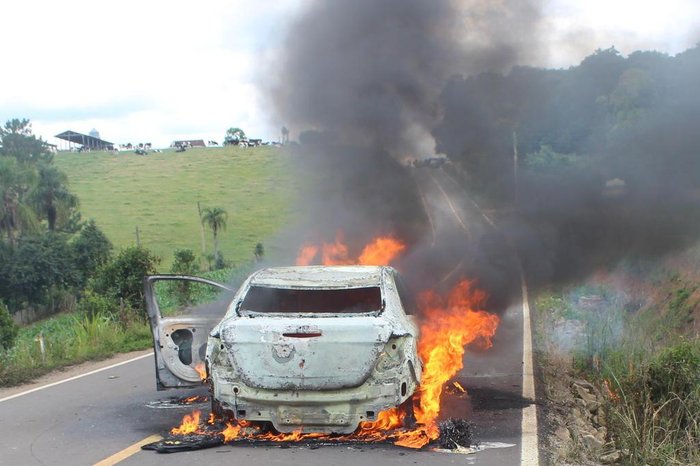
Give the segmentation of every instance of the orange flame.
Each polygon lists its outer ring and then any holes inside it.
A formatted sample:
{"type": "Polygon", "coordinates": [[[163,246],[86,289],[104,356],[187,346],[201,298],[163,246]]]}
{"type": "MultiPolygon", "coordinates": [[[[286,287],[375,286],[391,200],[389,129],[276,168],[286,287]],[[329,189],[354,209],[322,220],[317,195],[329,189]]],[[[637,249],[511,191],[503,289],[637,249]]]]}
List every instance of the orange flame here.
{"type": "Polygon", "coordinates": [[[397,256],[403,252],[405,248],[405,244],[398,240],[390,237],[378,237],[364,248],[358,260],[359,265],[386,265],[392,262],[397,256]]]}
{"type": "Polygon", "coordinates": [[[202,381],[206,381],[207,377],[206,368],[204,363],[203,362],[199,362],[194,368],[202,381]]]}
{"type": "Polygon", "coordinates": [[[459,391],[462,393],[465,393],[466,391],[463,387],[459,382],[455,381],[454,383],[453,381],[453,386],[459,391]]]}
{"type": "Polygon", "coordinates": [[[416,412],[416,421],[428,427],[431,438],[438,438],[437,426],[435,422],[440,411],[440,403],[443,387],[463,366],[462,360],[465,350],[465,346],[476,341],[481,341],[489,348],[499,322],[498,316],[476,309],[484,302],[486,295],[481,291],[473,290],[471,282],[463,280],[451,291],[446,301],[432,291],[423,293],[420,300],[424,322],[421,326],[421,335],[419,343],[419,353],[424,363],[424,372],[419,390],[420,400],[416,412]]]}
{"type": "Polygon", "coordinates": [[[194,433],[198,432],[200,420],[201,412],[202,411],[196,410],[191,413],[192,414],[185,415],[181,424],[179,427],[171,429],[171,434],[176,435],[185,435],[194,433]]]}
{"type": "Polygon", "coordinates": [[[318,253],[318,247],[313,245],[307,245],[302,247],[298,255],[296,260],[296,264],[303,266],[310,265],[318,253]]]}
{"type": "Polygon", "coordinates": [[[342,232],[338,232],[334,243],[323,243],[320,247],[315,245],[306,245],[301,248],[296,260],[296,265],[310,265],[316,260],[320,253],[320,263],[324,265],[388,265],[394,260],[405,250],[406,246],[403,242],[390,236],[378,237],[364,247],[357,259],[351,256],[348,247],[344,242],[342,232]]]}
{"type": "Polygon", "coordinates": [[[620,400],[620,396],[611,388],[610,384],[609,379],[605,379],[603,382],[605,388],[608,396],[611,400],[615,402],[619,402],[620,400]]]}

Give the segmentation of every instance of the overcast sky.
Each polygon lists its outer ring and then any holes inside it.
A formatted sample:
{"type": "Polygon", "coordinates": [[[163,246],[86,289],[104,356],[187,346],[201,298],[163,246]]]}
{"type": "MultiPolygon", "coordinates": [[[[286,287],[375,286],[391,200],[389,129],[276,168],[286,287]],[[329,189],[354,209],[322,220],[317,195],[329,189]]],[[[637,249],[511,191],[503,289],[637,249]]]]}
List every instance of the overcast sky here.
{"type": "MultiPolygon", "coordinates": [[[[221,142],[228,126],[242,127],[250,136],[277,140],[282,122],[275,121],[256,85],[260,78],[260,62],[272,60],[282,41],[285,24],[299,12],[306,0],[203,0],[194,3],[177,0],[101,0],[26,0],[4,3],[0,20],[0,42],[3,46],[0,74],[0,124],[11,118],[30,118],[35,133],[54,143],[54,135],[68,129],[86,133],[95,127],[104,139],[117,143],[151,142],[158,147],[167,146],[173,139],[211,139],[221,142]]],[[[653,49],[675,54],[696,44],[700,39],[700,1],[696,0],[552,0],[545,9],[551,47],[545,65],[560,67],[574,65],[597,48],[615,47],[625,54],[638,49],[653,49]]]]}

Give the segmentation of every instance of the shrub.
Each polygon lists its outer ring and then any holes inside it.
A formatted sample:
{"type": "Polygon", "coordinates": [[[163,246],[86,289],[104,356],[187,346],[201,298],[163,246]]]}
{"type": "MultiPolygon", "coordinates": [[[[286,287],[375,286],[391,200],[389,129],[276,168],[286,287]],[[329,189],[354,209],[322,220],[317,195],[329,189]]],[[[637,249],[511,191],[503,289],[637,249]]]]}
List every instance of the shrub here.
{"type": "Polygon", "coordinates": [[[0,301],[0,349],[8,349],[12,347],[19,331],[18,327],[11,317],[9,311],[2,301],[0,301]]]}
{"type": "MultiPolygon", "coordinates": [[[[195,262],[197,258],[191,249],[177,249],[174,254],[175,259],[171,268],[171,273],[182,275],[192,275],[198,272],[198,268],[195,262]]],[[[191,300],[191,282],[185,281],[178,281],[173,284],[175,288],[173,292],[179,305],[187,305],[191,300]]]]}
{"type": "Polygon", "coordinates": [[[5,252],[4,260],[8,261],[5,265],[3,272],[6,304],[13,309],[17,309],[27,304],[32,305],[42,305],[47,303],[51,289],[61,289],[71,291],[79,284],[80,278],[74,260],[73,250],[68,244],[66,235],[50,232],[39,236],[23,238],[14,250],[5,252]]]}
{"type": "MultiPolygon", "coordinates": [[[[646,383],[649,389],[651,399],[657,406],[661,406],[667,402],[670,396],[674,395],[687,402],[694,402],[698,404],[695,411],[700,413],[700,402],[698,398],[700,386],[700,342],[694,344],[687,341],[682,341],[676,345],[664,350],[652,360],[646,372],[646,383]]],[[[682,423],[687,426],[687,419],[682,423]]]]}
{"type": "Polygon", "coordinates": [[[230,267],[230,264],[224,259],[222,254],[219,251],[219,253],[215,255],[215,262],[214,267],[217,271],[218,270],[230,267]]]}
{"type": "Polygon", "coordinates": [[[86,290],[78,303],[77,308],[78,313],[89,318],[93,318],[97,316],[108,316],[115,310],[116,304],[113,300],[92,290],[86,290]]]}
{"type": "Polygon", "coordinates": [[[699,464],[700,458],[700,340],[694,342],[682,341],[661,351],[648,362],[637,367],[630,365],[626,374],[622,373],[616,387],[621,398],[611,403],[611,427],[619,447],[630,451],[629,464],[651,465],[682,464],[699,464]]]}
{"type": "Polygon", "coordinates": [[[79,234],[72,244],[75,255],[75,263],[81,275],[81,281],[83,285],[92,277],[99,268],[110,260],[112,245],[108,238],[96,225],[93,219],[91,220],[81,229],[79,234]]]}
{"type": "Polygon", "coordinates": [[[177,249],[174,253],[174,261],[171,267],[170,273],[184,275],[191,275],[195,274],[199,271],[197,266],[195,253],[190,249],[177,249]]]}
{"type": "Polygon", "coordinates": [[[101,267],[96,274],[91,287],[94,291],[111,299],[120,305],[120,315],[125,309],[144,310],[143,277],[155,273],[160,259],[148,250],[138,246],[133,246],[122,250],[115,259],[101,267]]]}

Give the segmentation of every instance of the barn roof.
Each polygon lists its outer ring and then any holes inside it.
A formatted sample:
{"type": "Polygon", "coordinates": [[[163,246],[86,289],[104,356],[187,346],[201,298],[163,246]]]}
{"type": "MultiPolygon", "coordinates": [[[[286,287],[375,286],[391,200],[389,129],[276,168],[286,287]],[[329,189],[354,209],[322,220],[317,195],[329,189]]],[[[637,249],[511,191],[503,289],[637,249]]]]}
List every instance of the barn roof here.
{"type": "Polygon", "coordinates": [[[68,130],[55,136],[57,138],[65,140],[74,143],[83,145],[85,147],[99,149],[112,148],[114,144],[105,140],[88,135],[83,134],[68,130]]]}

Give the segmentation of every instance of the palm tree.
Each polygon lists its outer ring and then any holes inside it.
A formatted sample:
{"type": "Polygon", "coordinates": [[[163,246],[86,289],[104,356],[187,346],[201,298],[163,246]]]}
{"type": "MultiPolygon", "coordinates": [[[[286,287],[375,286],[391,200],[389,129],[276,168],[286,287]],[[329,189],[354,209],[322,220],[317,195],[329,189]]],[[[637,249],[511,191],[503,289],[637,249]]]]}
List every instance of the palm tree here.
{"type": "Polygon", "coordinates": [[[39,215],[46,218],[48,222],[49,231],[55,231],[57,219],[60,214],[65,214],[78,205],[78,198],[68,190],[67,185],[68,181],[66,175],[55,167],[47,165],[44,165],[39,167],[39,179],[36,185],[30,193],[30,200],[34,206],[39,215]]]}
{"type": "Polygon", "coordinates": [[[218,234],[219,230],[226,230],[226,223],[228,215],[225,209],[218,207],[214,207],[212,208],[204,208],[202,212],[201,222],[212,230],[214,245],[214,253],[215,263],[218,263],[220,257],[218,239],[218,234]]]}
{"type": "Polygon", "coordinates": [[[24,230],[31,231],[37,229],[37,222],[35,214],[31,207],[24,202],[24,195],[33,178],[33,171],[17,163],[14,158],[0,157],[0,230],[6,234],[10,245],[14,246],[16,239],[16,235],[24,230]]]}

